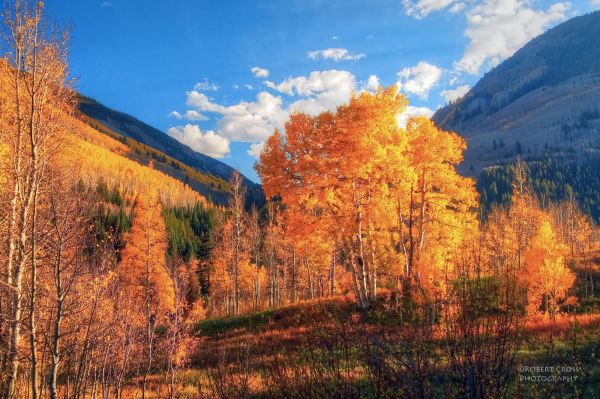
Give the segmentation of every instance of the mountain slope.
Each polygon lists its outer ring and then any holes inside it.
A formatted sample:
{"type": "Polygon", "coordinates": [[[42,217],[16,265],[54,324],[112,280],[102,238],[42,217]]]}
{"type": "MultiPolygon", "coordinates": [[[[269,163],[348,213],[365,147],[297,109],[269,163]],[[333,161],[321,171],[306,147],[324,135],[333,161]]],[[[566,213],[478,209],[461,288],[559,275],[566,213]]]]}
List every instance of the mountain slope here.
{"type": "Polygon", "coordinates": [[[574,18],[555,27],[530,42],[512,56],[484,76],[465,96],[435,113],[432,119],[442,128],[455,131],[467,139],[469,146],[462,167],[463,172],[473,174],[485,167],[520,156],[533,158],[545,154],[570,154],[574,158],[584,153],[597,152],[600,148],[600,38],[600,11],[574,18]]]}
{"type": "MultiPolygon", "coordinates": [[[[138,156],[150,156],[158,168],[188,184],[203,195],[217,203],[224,204],[227,198],[227,183],[235,169],[206,155],[196,152],[159,130],[127,114],[111,109],[88,97],[79,94],[78,101],[78,107],[85,121],[96,129],[114,138],[127,142],[135,149],[138,156]],[[189,179],[194,174],[195,178],[189,179]]],[[[248,201],[261,205],[263,197],[261,187],[244,177],[248,192],[248,201]]]]}

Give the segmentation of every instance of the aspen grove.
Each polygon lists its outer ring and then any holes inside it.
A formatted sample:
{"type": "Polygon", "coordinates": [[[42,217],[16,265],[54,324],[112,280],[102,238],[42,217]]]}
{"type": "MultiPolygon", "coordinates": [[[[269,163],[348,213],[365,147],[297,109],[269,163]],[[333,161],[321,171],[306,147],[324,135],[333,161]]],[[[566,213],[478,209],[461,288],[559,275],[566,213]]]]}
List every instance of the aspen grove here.
{"type": "MultiPolygon", "coordinates": [[[[268,138],[255,166],[266,198],[265,205],[249,202],[244,178],[235,171],[226,185],[228,202],[219,206],[152,164],[138,162],[125,141],[114,140],[86,125],[78,111],[67,62],[68,34],[44,22],[44,4],[18,0],[5,11],[5,35],[0,70],[0,394],[4,398],[202,397],[248,397],[253,383],[228,377],[240,371],[206,365],[207,375],[194,381],[192,394],[185,396],[186,370],[202,369],[201,345],[212,342],[204,335],[201,322],[236,321],[279,309],[336,301],[351,307],[351,315],[335,330],[338,335],[391,308],[399,317],[385,327],[404,339],[399,346],[410,349],[394,364],[392,348],[374,339],[364,341],[363,363],[338,375],[327,374],[346,363],[338,359],[310,372],[294,361],[278,366],[283,352],[267,358],[271,368],[256,373],[257,386],[281,389],[280,397],[305,397],[289,379],[306,380],[337,391],[311,397],[353,397],[331,381],[353,382],[370,375],[372,397],[435,397],[435,385],[412,386],[409,380],[436,379],[432,374],[445,366],[459,388],[447,388],[448,397],[504,397],[518,346],[517,335],[528,322],[555,325],[567,318],[578,300],[573,288],[581,278],[584,298],[593,297],[595,288],[592,254],[598,249],[596,226],[574,200],[541,204],[531,187],[527,164],[521,160],[511,166],[514,173],[512,204],[482,212],[474,180],[456,172],[468,144],[458,134],[442,130],[426,117],[412,117],[403,125],[398,122],[409,103],[395,86],[358,92],[334,111],[311,115],[297,111],[268,138]],[[575,259],[583,259],[588,268],[574,272],[575,259]],[[490,346],[488,336],[498,337],[503,346],[490,346]]],[[[331,348],[332,358],[353,352],[331,348]]],[[[237,366],[251,363],[247,358],[231,362],[237,366]]]]}

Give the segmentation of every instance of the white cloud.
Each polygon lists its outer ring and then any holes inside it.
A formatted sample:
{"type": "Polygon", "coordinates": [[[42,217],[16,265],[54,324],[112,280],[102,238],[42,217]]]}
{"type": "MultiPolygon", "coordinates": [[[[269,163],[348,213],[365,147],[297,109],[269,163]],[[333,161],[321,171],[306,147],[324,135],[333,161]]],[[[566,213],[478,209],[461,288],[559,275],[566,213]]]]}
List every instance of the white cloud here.
{"type": "Polygon", "coordinates": [[[229,144],[229,140],[216,134],[214,131],[207,131],[203,133],[197,125],[186,124],[185,126],[176,126],[168,129],[167,134],[182,143],[188,146],[193,150],[215,158],[222,158],[230,152],[229,144]]]}
{"type": "Polygon", "coordinates": [[[453,14],[455,14],[459,13],[465,9],[467,5],[463,2],[456,2],[449,8],[449,12],[453,14]]]}
{"type": "Polygon", "coordinates": [[[252,156],[253,157],[258,158],[264,147],[265,142],[258,142],[260,143],[255,143],[251,144],[249,150],[247,151],[248,155],[252,156]]]}
{"type": "Polygon", "coordinates": [[[398,79],[397,86],[400,91],[415,94],[424,99],[426,99],[430,90],[439,80],[442,74],[441,68],[421,60],[416,66],[405,68],[398,73],[398,79]]]}
{"type": "Polygon", "coordinates": [[[181,114],[180,112],[176,111],[172,111],[169,115],[169,117],[174,117],[179,120],[201,121],[205,121],[209,119],[208,117],[194,110],[187,110],[185,114],[181,114]]]}
{"type": "Polygon", "coordinates": [[[407,122],[411,117],[422,116],[429,118],[435,113],[430,109],[426,107],[417,107],[408,105],[405,111],[397,116],[398,125],[403,128],[406,127],[407,122]]]}
{"type": "Polygon", "coordinates": [[[268,81],[264,83],[272,89],[291,96],[298,96],[301,98],[289,105],[290,111],[301,111],[314,115],[327,110],[333,110],[338,106],[348,101],[351,97],[352,93],[356,88],[356,80],[353,74],[347,71],[335,70],[329,70],[327,71],[313,71],[308,77],[304,76],[291,77],[278,84],[268,81]]]}
{"type": "Polygon", "coordinates": [[[194,90],[201,91],[218,91],[221,87],[215,83],[209,82],[206,77],[204,80],[200,82],[196,83],[195,87],[194,85],[194,90]]]}
{"type": "Polygon", "coordinates": [[[446,103],[450,103],[460,98],[466,94],[469,91],[470,87],[469,85],[463,85],[457,87],[453,89],[443,90],[440,94],[445,100],[446,103]]]}
{"type": "Polygon", "coordinates": [[[354,77],[350,72],[341,70],[330,70],[326,71],[314,71],[307,77],[305,76],[291,77],[278,84],[268,81],[264,82],[268,87],[277,91],[291,96],[295,95],[302,96],[314,96],[320,93],[331,91],[340,91],[340,89],[346,89],[355,85],[355,81],[354,77]]]}
{"type": "Polygon", "coordinates": [[[102,7],[113,7],[114,5],[114,3],[110,1],[103,1],[105,2],[101,2],[100,5],[102,7]]]}
{"type": "Polygon", "coordinates": [[[485,0],[467,12],[467,27],[465,34],[469,41],[467,48],[461,60],[455,63],[455,69],[460,72],[464,71],[475,75],[485,63],[495,67],[501,60],[510,56],[517,50],[533,38],[544,32],[551,24],[564,20],[571,3],[565,2],[557,3],[549,7],[546,11],[532,9],[530,0],[485,0]]]}
{"type": "Polygon", "coordinates": [[[198,92],[197,90],[193,90],[186,93],[187,97],[186,104],[191,107],[194,107],[201,111],[211,112],[216,113],[223,113],[226,107],[212,102],[204,93],[198,92]]]}
{"type": "Polygon", "coordinates": [[[407,15],[420,19],[426,17],[429,13],[442,10],[448,8],[451,13],[457,13],[464,9],[466,5],[463,1],[457,0],[419,0],[415,1],[409,0],[403,0],[402,2],[407,15]]]}
{"type": "Polygon", "coordinates": [[[251,68],[251,72],[258,78],[266,78],[268,77],[270,73],[268,69],[262,68],[257,66],[253,66],[255,67],[251,68]]]}
{"type": "Polygon", "coordinates": [[[203,93],[193,90],[187,93],[187,104],[200,112],[208,112],[222,115],[217,124],[217,134],[231,141],[256,143],[263,141],[271,135],[276,127],[281,128],[291,112],[298,111],[305,112],[314,115],[327,110],[334,110],[338,106],[348,101],[356,87],[356,80],[353,74],[347,71],[329,70],[331,71],[314,71],[308,76],[291,77],[277,84],[269,81],[264,83],[273,90],[298,98],[287,106],[284,105],[282,97],[265,91],[259,92],[254,101],[248,102],[243,101],[235,105],[225,106],[214,102],[203,93]]]}
{"type": "Polygon", "coordinates": [[[375,75],[370,75],[364,88],[370,91],[375,91],[379,88],[380,84],[378,77],[375,75]]]}
{"type": "Polygon", "coordinates": [[[254,88],[253,86],[249,84],[246,84],[244,85],[246,89],[251,90],[255,89],[254,88]]]}
{"type": "Polygon", "coordinates": [[[252,142],[262,141],[271,135],[276,127],[280,127],[287,119],[289,113],[282,107],[282,99],[267,92],[259,92],[256,97],[256,101],[252,102],[242,102],[234,106],[226,107],[222,113],[223,117],[218,121],[218,133],[233,141],[252,142]]]}
{"type": "Polygon", "coordinates": [[[600,8],[600,0],[591,0],[592,5],[595,7],[596,7],[600,8]]]}
{"type": "Polygon", "coordinates": [[[289,113],[282,108],[282,99],[267,92],[262,92],[258,93],[254,102],[240,102],[239,104],[230,106],[224,106],[213,102],[205,95],[196,91],[191,91],[187,93],[187,104],[201,111],[216,113],[222,116],[217,125],[218,134],[230,140],[235,141],[255,142],[264,140],[271,134],[276,126],[282,126],[289,113]]]}
{"type": "Polygon", "coordinates": [[[367,56],[363,53],[353,54],[348,50],[344,48],[326,48],[328,49],[318,50],[307,52],[307,57],[314,60],[319,59],[329,59],[333,60],[337,62],[344,60],[358,60],[367,56]]]}

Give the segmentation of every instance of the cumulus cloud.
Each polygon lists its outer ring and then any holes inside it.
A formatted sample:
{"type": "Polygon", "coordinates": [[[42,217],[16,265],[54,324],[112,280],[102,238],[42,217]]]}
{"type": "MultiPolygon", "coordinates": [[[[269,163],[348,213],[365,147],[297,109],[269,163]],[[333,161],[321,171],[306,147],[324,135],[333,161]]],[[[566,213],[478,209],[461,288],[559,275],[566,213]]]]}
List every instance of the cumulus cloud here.
{"type": "Polygon", "coordinates": [[[209,119],[208,117],[194,110],[188,110],[183,114],[179,113],[181,112],[176,111],[172,111],[168,116],[173,117],[179,120],[201,121],[205,121],[209,119]]]}
{"type": "Polygon", "coordinates": [[[398,73],[398,79],[397,86],[399,90],[416,95],[424,99],[426,99],[430,90],[439,80],[442,74],[441,68],[426,62],[422,61],[415,66],[405,68],[398,73]]]}
{"type": "Polygon", "coordinates": [[[595,7],[596,7],[600,8],[600,0],[591,0],[592,5],[595,7]]]}
{"type": "Polygon", "coordinates": [[[212,102],[205,94],[200,92],[196,90],[191,91],[186,93],[187,97],[186,104],[191,107],[197,108],[198,110],[203,111],[217,113],[223,113],[226,107],[212,102]]]}
{"type": "Polygon", "coordinates": [[[445,100],[446,103],[450,103],[455,101],[463,96],[469,91],[470,87],[469,85],[463,85],[452,89],[443,90],[440,94],[445,100]]]}
{"type": "Polygon", "coordinates": [[[321,59],[328,59],[333,60],[336,62],[347,60],[358,60],[367,56],[363,53],[355,54],[344,48],[326,48],[328,49],[318,50],[307,52],[307,57],[314,60],[321,59]]]}
{"type": "Polygon", "coordinates": [[[256,66],[255,66],[251,68],[251,72],[253,73],[255,77],[260,78],[266,78],[268,77],[270,73],[268,69],[263,68],[256,66]]]}
{"type": "Polygon", "coordinates": [[[261,92],[256,95],[256,100],[252,102],[244,102],[225,108],[224,112],[221,112],[222,116],[217,125],[219,134],[223,135],[233,141],[250,142],[262,141],[272,134],[275,128],[282,126],[287,119],[289,113],[283,108],[281,97],[273,95],[267,92],[261,92]]]}
{"type": "Polygon", "coordinates": [[[252,156],[253,157],[258,158],[264,147],[265,142],[258,142],[260,143],[255,143],[251,144],[249,150],[247,151],[248,155],[252,156]]]}
{"type": "Polygon", "coordinates": [[[314,71],[308,76],[303,76],[291,77],[277,84],[269,81],[265,82],[268,87],[279,92],[292,96],[297,96],[301,98],[289,105],[290,111],[301,111],[314,115],[327,110],[333,110],[339,105],[349,100],[356,87],[356,80],[353,74],[347,71],[333,70],[326,71],[314,71]]]}
{"type": "Polygon", "coordinates": [[[222,158],[230,152],[229,144],[229,140],[220,136],[213,131],[207,131],[203,133],[197,125],[187,124],[184,126],[176,126],[168,129],[167,134],[171,137],[188,146],[193,150],[215,158],[222,158]]]}
{"type": "Polygon", "coordinates": [[[100,5],[102,7],[113,7],[114,5],[114,3],[110,1],[103,1],[105,2],[101,2],[100,5]]]}
{"type": "Polygon", "coordinates": [[[262,141],[271,134],[276,126],[281,126],[286,120],[288,113],[283,109],[281,97],[273,95],[267,92],[261,92],[257,94],[255,102],[241,102],[238,104],[230,106],[226,106],[215,103],[208,98],[205,94],[195,91],[191,91],[187,93],[187,104],[195,108],[199,111],[215,113],[221,115],[221,119],[217,122],[217,130],[218,134],[230,140],[235,141],[253,142],[262,141]]]}
{"type": "Polygon", "coordinates": [[[571,3],[565,2],[557,3],[549,7],[546,11],[533,9],[529,0],[485,0],[467,12],[467,28],[465,34],[470,41],[462,58],[454,65],[457,71],[477,74],[484,63],[495,67],[501,60],[510,56],[517,50],[533,38],[544,32],[552,24],[564,20],[571,3]]]}
{"type": "Polygon", "coordinates": [[[429,118],[433,115],[433,111],[426,107],[417,107],[408,105],[405,111],[397,116],[398,125],[404,128],[410,118],[418,116],[424,116],[429,118]]]}
{"type": "Polygon", "coordinates": [[[347,71],[331,70],[327,71],[315,71],[307,76],[301,76],[291,77],[279,83],[267,81],[264,83],[271,89],[295,98],[292,102],[285,105],[281,96],[265,91],[258,92],[254,101],[243,101],[235,105],[227,106],[214,102],[204,93],[194,90],[187,92],[187,105],[200,113],[204,112],[213,113],[220,115],[216,127],[216,134],[232,141],[255,143],[262,142],[272,134],[275,128],[281,128],[291,112],[298,111],[304,112],[314,115],[327,110],[333,110],[339,105],[349,100],[356,87],[356,80],[353,74],[347,71]]]}
{"type": "Polygon", "coordinates": [[[403,0],[402,2],[407,15],[420,19],[426,17],[429,13],[442,10],[448,8],[451,13],[456,13],[464,9],[466,5],[463,1],[457,0],[419,0],[415,1],[409,0],[403,0]]]}

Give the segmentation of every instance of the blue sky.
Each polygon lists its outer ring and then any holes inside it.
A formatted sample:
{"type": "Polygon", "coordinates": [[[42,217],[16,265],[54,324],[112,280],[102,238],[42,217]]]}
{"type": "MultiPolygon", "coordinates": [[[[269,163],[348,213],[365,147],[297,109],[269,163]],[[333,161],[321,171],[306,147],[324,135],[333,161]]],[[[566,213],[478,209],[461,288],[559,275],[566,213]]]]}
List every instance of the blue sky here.
{"type": "Polygon", "coordinates": [[[261,144],[295,110],[317,113],[347,101],[353,92],[373,89],[377,84],[398,86],[409,97],[411,114],[427,114],[463,93],[494,65],[507,57],[532,38],[568,18],[600,8],[600,0],[561,1],[527,0],[249,0],[230,1],[156,0],[49,0],[45,5],[51,20],[72,25],[70,66],[79,90],[110,107],[130,114],[162,130],[196,150],[221,159],[254,180],[258,179],[252,167],[261,144]]]}

